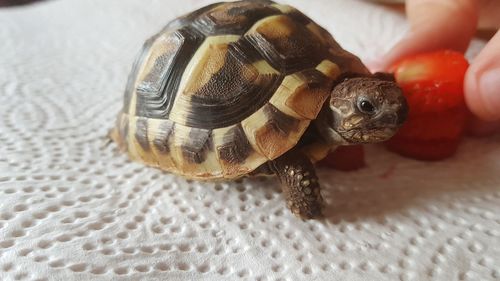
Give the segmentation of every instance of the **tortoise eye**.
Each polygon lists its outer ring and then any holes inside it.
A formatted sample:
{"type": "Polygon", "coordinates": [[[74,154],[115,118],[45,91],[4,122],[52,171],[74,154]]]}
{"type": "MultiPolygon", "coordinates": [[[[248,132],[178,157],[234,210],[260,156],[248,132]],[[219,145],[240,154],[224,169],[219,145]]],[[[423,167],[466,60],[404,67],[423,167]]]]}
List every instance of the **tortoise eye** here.
{"type": "Polygon", "coordinates": [[[370,101],[366,100],[362,100],[358,103],[358,107],[360,111],[366,114],[372,114],[375,112],[375,108],[373,104],[370,101]]]}

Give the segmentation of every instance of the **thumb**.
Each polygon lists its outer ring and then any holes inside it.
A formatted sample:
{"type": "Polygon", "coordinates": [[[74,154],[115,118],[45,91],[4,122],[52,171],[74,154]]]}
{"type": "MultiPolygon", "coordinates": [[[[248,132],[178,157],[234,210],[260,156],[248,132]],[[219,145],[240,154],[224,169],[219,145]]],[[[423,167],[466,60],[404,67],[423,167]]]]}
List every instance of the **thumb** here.
{"type": "Polygon", "coordinates": [[[478,19],[478,4],[476,0],[408,0],[406,6],[407,15],[410,25],[410,30],[406,37],[398,43],[381,59],[371,64],[373,69],[378,71],[385,70],[394,63],[404,57],[414,55],[414,54],[446,48],[464,52],[467,48],[471,39],[475,33],[478,19]]]}
{"type": "Polygon", "coordinates": [[[500,119],[500,32],[499,30],[474,60],[466,73],[464,88],[466,101],[469,108],[473,113],[482,119],[491,121],[500,119]]]}

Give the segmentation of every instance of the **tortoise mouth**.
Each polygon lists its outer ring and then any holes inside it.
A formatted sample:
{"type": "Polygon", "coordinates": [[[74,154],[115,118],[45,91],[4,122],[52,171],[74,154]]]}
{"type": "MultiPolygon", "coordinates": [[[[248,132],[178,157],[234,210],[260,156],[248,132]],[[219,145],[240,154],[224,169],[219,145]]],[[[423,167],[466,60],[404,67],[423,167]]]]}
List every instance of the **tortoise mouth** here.
{"type": "Polygon", "coordinates": [[[395,135],[399,128],[399,126],[392,126],[390,127],[385,127],[372,130],[370,130],[367,134],[369,137],[371,143],[381,142],[385,141],[389,139],[395,135]]]}
{"type": "Polygon", "coordinates": [[[387,140],[394,136],[398,130],[400,126],[386,126],[384,127],[378,127],[367,129],[353,129],[342,131],[335,130],[334,128],[330,127],[323,131],[324,132],[323,137],[329,144],[336,145],[364,144],[382,142],[387,140]]]}
{"type": "Polygon", "coordinates": [[[352,144],[375,143],[382,142],[387,140],[394,136],[398,130],[400,126],[386,126],[382,127],[378,127],[367,129],[355,129],[347,130],[343,132],[336,132],[346,141],[344,142],[352,144]]]}

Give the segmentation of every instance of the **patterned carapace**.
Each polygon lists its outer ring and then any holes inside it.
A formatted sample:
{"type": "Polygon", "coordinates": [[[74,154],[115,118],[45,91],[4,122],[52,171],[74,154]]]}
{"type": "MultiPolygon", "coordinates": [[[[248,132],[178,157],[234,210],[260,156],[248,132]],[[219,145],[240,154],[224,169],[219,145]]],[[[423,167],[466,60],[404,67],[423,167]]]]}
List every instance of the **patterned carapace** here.
{"type": "MultiPolygon", "coordinates": [[[[356,71],[366,74],[366,70],[356,57],[340,48],[331,35],[295,8],[270,1],[240,1],[229,3],[216,3],[200,9],[171,22],[160,32],[146,42],[141,53],[133,67],[126,89],[124,107],[119,117],[115,139],[132,158],[171,172],[198,179],[233,178],[247,174],[266,162],[276,158],[295,146],[310,123],[317,115],[331,90],[334,81],[344,73],[356,71]]],[[[317,149],[309,149],[309,154],[318,153],[317,149]]],[[[326,148],[321,148],[318,154],[324,154],[326,148]]]]}

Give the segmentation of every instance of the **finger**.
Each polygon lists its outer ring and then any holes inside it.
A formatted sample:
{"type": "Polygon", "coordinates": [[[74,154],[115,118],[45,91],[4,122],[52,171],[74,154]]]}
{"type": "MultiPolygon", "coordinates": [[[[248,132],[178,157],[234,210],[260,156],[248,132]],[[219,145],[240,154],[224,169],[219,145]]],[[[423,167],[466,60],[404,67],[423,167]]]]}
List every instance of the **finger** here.
{"type": "Polygon", "coordinates": [[[469,108],[474,114],[482,119],[491,121],[496,120],[500,120],[500,30],[495,35],[482,50],[472,63],[466,74],[464,88],[466,102],[469,108]]]}
{"type": "Polygon", "coordinates": [[[470,41],[475,32],[478,19],[478,5],[477,0],[408,0],[406,5],[408,19],[410,24],[410,30],[406,37],[394,46],[378,63],[373,70],[385,70],[391,65],[401,58],[419,53],[445,48],[464,52],[467,48],[470,41]]]}

